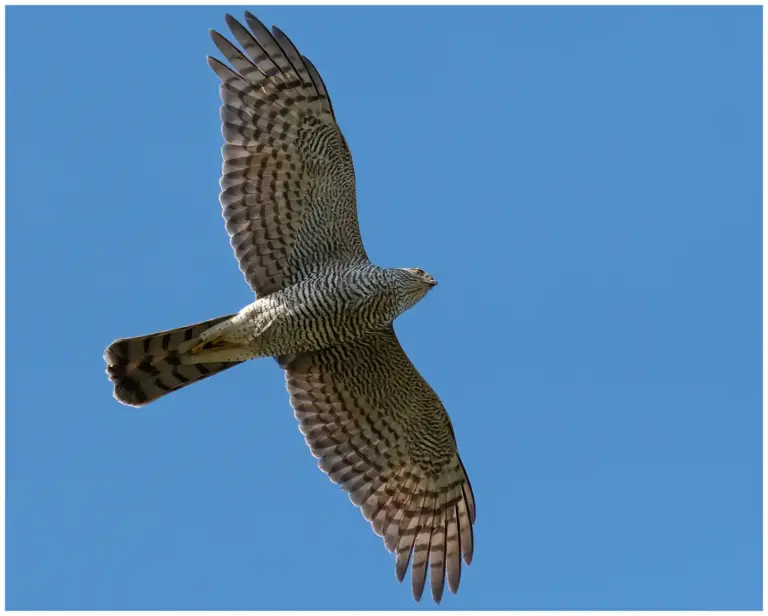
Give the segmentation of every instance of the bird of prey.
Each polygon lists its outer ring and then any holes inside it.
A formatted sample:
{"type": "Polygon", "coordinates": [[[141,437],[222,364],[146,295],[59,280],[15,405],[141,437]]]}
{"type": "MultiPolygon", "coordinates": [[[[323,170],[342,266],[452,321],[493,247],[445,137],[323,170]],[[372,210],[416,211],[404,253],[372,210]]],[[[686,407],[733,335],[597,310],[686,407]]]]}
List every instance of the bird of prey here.
{"type": "Polygon", "coordinates": [[[459,586],[462,556],[466,565],[472,561],[475,499],[459,454],[451,422],[440,399],[409,360],[394,334],[393,319],[415,305],[437,282],[419,268],[384,268],[371,264],[364,249],[357,219],[354,170],[350,151],[336,121],[329,94],[316,68],[276,26],[271,31],[246,11],[246,27],[228,14],[225,21],[241,49],[215,31],[210,32],[215,45],[231,66],[209,57],[208,62],[220,80],[222,133],[224,138],[220,201],[234,254],[257,299],[237,313],[150,335],[116,340],[106,350],[105,359],[116,399],[126,405],[143,406],[163,396],[250,359],[274,356],[285,373],[291,404],[307,442],[321,469],[343,488],[395,556],[396,576],[401,582],[411,562],[412,593],[417,602],[421,598],[429,568],[432,598],[441,601],[445,578],[454,594],[459,586]]]}

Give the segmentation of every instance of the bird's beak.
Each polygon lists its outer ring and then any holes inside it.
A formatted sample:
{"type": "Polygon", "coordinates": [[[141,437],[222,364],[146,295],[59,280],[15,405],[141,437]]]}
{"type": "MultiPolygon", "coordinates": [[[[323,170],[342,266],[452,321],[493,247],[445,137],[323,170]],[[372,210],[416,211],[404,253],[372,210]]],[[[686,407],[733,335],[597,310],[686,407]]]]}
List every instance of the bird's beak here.
{"type": "Polygon", "coordinates": [[[437,281],[433,279],[429,282],[430,288],[437,286],[437,281]]]}

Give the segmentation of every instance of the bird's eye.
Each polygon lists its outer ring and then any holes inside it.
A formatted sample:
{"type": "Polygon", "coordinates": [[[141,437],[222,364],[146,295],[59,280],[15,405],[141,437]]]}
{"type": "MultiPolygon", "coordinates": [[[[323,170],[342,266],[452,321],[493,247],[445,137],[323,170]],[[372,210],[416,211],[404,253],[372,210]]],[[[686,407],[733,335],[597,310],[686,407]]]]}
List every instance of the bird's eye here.
{"type": "Polygon", "coordinates": [[[425,272],[422,269],[418,268],[414,268],[412,271],[416,274],[418,275],[422,275],[423,276],[425,272]]]}

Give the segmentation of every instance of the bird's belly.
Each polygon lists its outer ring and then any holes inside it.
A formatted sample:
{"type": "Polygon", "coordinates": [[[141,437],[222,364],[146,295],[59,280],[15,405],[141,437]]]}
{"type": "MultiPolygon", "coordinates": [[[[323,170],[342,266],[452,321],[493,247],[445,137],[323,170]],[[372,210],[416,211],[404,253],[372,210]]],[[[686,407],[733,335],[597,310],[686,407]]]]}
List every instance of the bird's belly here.
{"type": "MultiPolygon", "coordinates": [[[[298,301],[289,301],[269,311],[268,324],[258,335],[258,346],[262,354],[274,356],[314,351],[354,340],[385,325],[386,321],[367,302],[350,300],[340,301],[338,296],[319,294],[309,299],[298,301]]],[[[260,319],[262,328],[265,322],[263,313],[260,319]]]]}

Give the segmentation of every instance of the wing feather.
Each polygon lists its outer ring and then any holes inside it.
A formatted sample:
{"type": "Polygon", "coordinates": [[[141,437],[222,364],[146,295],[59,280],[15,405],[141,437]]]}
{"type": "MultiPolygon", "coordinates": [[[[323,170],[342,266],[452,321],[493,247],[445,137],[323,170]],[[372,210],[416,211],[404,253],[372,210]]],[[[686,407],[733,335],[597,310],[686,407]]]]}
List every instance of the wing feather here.
{"type": "Polygon", "coordinates": [[[368,260],[362,244],[357,217],[354,171],[350,152],[335,119],[327,90],[315,67],[308,62],[284,33],[275,27],[271,32],[250,13],[245,13],[247,28],[230,15],[226,17],[227,25],[241,49],[217,32],[211,31],[212,41],[231,66],[209,57],[209,64],[220,80],[222,134],[224,139],[220,203],[233,250],[246,279],[257,294],[263,296],[296,283],[322,270],[341,264],[348,265],[368,260]]]}
{"type": "Polygon", "coordinates": [[[450,421],[439,399],[405,355],[392,329],[371,334],[355,342],[312,353],[278,358],[286,372],[287,386],[300,428],[320,468],[346,491],[390,551],[395,553],[395,570],[398,580],[402,581],[410,562],[413,594],[418,601],[422,595],[429,570],[432,598],[438,603],[442,598],[446,575],[449,587],[454,594],[459,586],[462,555],[467,565],[471,561],[473,549],[474,497],[466,472],[459,458],[450,421]]]}
{"type": "Polygon", "coordinates": [[[458,590],[461,574],[461,546],[458,528],[458,511],[455,505],[454,509],[447,522],[446,537],[446,566],[449,588],[454,595],[458,590]]]}

